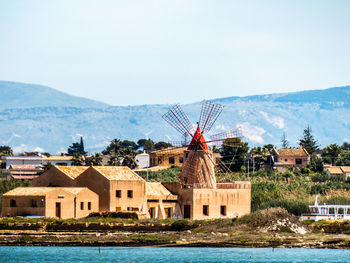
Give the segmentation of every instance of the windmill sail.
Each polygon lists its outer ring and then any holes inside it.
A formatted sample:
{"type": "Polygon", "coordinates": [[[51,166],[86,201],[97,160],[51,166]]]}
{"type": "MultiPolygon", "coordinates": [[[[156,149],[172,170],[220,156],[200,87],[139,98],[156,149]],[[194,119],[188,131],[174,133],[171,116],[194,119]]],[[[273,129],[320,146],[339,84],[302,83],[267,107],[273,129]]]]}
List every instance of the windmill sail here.
{"type": "Polygon", "coordinates": [[[213,125],[221,113],[224,107],[223,105],[216,103],[208,101],[206,101],[206,102],[202,104],[201,115],[200,114],[199,124],[198,124],[203,134],[204,133],[208,133],[211,129],[213,125]]]}
{"type": "Polygon", "coordinates": [[[193,127],[187,116],[179,104],[178,104],[171,108],[170,108],[168,112],[161,117],[166,121],[183,135],[188,134],[192,137],[193,137],[192,133],[193,127]]]}

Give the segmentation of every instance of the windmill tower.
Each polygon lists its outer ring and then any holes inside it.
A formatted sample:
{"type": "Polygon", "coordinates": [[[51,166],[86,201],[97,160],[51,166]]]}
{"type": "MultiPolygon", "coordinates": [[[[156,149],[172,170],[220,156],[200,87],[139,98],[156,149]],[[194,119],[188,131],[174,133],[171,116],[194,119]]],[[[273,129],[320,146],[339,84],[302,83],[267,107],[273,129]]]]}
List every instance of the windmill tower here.
{"type": "MultiPolygon", "coordinates": [[[[167,122],[184,136],[186,134],[190,137],[191,141],[185,152],[184,161],[182,168],[181,179],[182,188],[203,188],[216,189],[216,181],[214,165],[215,161],[212,151],[210,150],[203,135],[208,133],[223,110],[223,106],[217,103],[207,101],[202,104],[202,106],[200,117],[196,128],[194,128],[180,105],[176,105],[169,110],[163,117],[167,122]]],[[[221,141],[224,138],[220,138],[221,141]]]]}

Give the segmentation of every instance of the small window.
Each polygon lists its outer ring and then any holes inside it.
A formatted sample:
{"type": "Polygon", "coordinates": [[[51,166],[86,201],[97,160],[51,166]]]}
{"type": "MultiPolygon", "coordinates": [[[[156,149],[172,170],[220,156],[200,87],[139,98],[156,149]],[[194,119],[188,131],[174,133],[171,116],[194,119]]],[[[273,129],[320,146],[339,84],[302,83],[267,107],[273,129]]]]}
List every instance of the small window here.
{"type": "Polygon", "coordinates": [[[132,207],[127,207],[127,211],[132,211],[137,212],[138,210],[138,208],[132,207]]]}
{"type": "Polygon", "coordinates": [[[116,212],[117,212],[121,211],[121,207],[116,207],[116,212]]]}
{"type": "Polygon", "coordinates": [[[37,207],[37,200],[35,199],[31,199],[31,206],[33,207],[37,207]]]}
{"type": "Polygon", "coordinates": [[[88,210],[91,210],[91,202],[88,202],[88,210]]]}
{"type": "Polygon", "coordinates": [[[220,206],[220,212],[221,216],[226,216],[226,206],[220,206]]]}
{"type": "Polygon", "coordinates": [[[10,201],[10,207],[16,207],[16,200],[12,199],[10,201]]]}
{"type": "Polygon", "coordinates": [[[285,159],[285,162],[289,161],[287,160],[289,159],[285,159]]]}
{"type": "Polygon", "coordinates": [[[209,216],[209,206],[207,205],[203,205],[203,215],[208,216],[209,216]]]}
{"type": "Polygon", "coordinates": [[[173,157],[169,157],[169,164],[175,164],[175,158],[173,157]]]}
{"type": "Polygon", "coordinates": [[[182,164],[183,162],[183,157],[179,157],[179,163],[182,164]]]}
{"type": "Polygon", "coordinates": [[[127,193],[127,197],[129,198],[133,198],[133,191],[132,190],[128,190],[127,193]]]}
{"type": "Polygon", "coordinates": [[[84,202],[81,202],[80,205],[81,210],[84,210],[84,202]]]}
{"type": "Polygon", "coordinates": [[[302,159],[297,158],[296,160],[296,164],[299,165],[303,164],[302,163],[302,159]]]}
{"type": "Polygon", "coordinates": [[[116,190],[116,196],[117,198],[121,198],[121,190],[116,190]]]}

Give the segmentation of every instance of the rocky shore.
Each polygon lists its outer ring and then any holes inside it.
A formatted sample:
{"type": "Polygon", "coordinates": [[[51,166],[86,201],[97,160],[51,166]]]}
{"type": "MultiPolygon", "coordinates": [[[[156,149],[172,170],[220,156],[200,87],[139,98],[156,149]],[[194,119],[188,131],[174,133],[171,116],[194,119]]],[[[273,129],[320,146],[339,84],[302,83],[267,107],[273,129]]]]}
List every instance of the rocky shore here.
{"type": "Polygon", "coordinates": [[[179,220],[139,220],[108,218],[89,218],[77,220],[32,219],[16,218],[0,218],[0,246],[119,246],[171,246],[194,247],[269,247],[302,248],[339,248],[346,249],[350,248],[350,223],[346,222],[301,222],[292,215],[288,214],[286,210],[278,208],[274,208],[256,212],[244,217],[237,219],[203,220],[199,221],[179,220]]]}

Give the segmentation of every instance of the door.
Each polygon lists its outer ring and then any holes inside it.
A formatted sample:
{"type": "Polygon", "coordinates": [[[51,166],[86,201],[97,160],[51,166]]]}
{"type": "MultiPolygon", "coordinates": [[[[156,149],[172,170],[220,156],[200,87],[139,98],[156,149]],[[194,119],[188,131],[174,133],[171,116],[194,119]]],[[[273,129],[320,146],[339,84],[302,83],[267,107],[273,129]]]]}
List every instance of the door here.
{"type": "Polygon", "coordinates": [[[184,205],[184,218],[186,219],[190,219],[191,217],[191,205],[184,205]]]}
{"type": "Polygon", "coordinates": [[[61,218],[61,203],[60,202],[56,202],[56,217],[61,218]]]}

